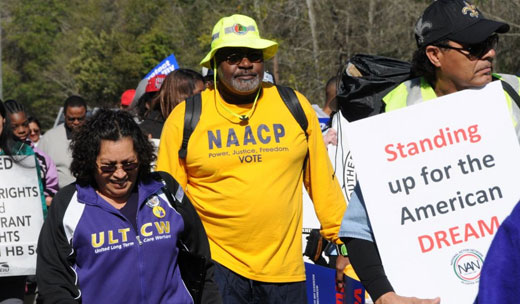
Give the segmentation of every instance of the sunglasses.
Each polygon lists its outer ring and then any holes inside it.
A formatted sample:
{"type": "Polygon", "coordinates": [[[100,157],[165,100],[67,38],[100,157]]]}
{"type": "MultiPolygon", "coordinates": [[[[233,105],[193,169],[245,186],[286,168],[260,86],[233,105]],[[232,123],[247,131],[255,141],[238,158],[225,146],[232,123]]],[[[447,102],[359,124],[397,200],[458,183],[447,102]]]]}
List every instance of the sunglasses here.
{"type": "Polygon", "coordinates": [[[119,166],[121,166],[121,169],[125,171],[125,172],[129,172],[134,170],[138,168],[139,165],[138,162],[126,162],[119,165],[120,164],[118,164],[98,165],[98,168],[104,173],[113,173],[118,170],[119,166]]]}
{"type": "Polygon", "coordinates": [[[492,49],[496,49],[499,39],[498,35],[494,34],[481,43],[473,44],[461,47],[462,48],[455,47],[445,44],[435,45],[438,47],[442,48],[455,50],[461,53],[466,56],[471,60],[480,59],[492,49]]]}
{"type": "Polygon", "coordinates": [[[253,52],[249,53],[233,53],[228,55],[224,57],[224,59],[227,63],[231,65],[235,65],[241,63],[243,59],[244,58],[248,58],[248,60],[252,63],[258,63],[263,61],[263,53],[261,52],[253,52]]]}

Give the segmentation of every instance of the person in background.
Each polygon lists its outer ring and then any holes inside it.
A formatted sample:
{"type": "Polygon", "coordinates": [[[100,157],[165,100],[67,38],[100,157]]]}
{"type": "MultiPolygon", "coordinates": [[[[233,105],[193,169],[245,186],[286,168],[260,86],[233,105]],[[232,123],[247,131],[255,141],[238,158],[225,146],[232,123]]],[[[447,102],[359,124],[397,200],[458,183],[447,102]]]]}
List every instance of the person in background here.
{"type": "MultiPolygon", "coordinates": [[[[0,155],[9,157],[13,162],[17,163],[19,159],[13,156],[23,155],[29,157],[34,157],[34,163],[37,169],[37,173],[40,186],[40,190],[42,201],[42,206],[44,214],[45,216],[47,212],[39,170],[38,162],[32,149],[17,138],[13,133],[11,127],[11,123],[4,103],[0,99],[0,155]]],[[[6,276],[4,277],[0,277],[0,303],[17,304],[23,304],[26,284],[26,276],[6,276]]]]}
{"type": "Polygon", "coordinates": [[[161,87],[167,75],[157,75],[149,79],[143,95],[138,100],[136,108],[137,112],[136,114],[140,121],[139,125],[142,131],[151,139],[158,141],[160,137],[165,119],[162,116],[159,103],[153,101],[158,94],[161,87]]]}
{"type": "Polygon", "coordinates": [[[157,96],[151,102],[152,107],[158,103],[163,117],[165,121],[171,112],[180,102],[193,95],[200,93],[205,89],[204,80],[201,74],[190,69],[177,69],[167,75],[157,96]]]}
{"type": "Polygon", "coordinates": [[[170,182],[177,190],[166,187],[156,174],[151,174],[151,163],[155,158],[152,146],[129,112],[119,110],[99,109],[76,134],[71,142],[72,156],[71,170],[77,181],[60,190],[54,200],[39,237],[36,275],[39,288],[39,303],[193,303],[193,299],[181,276],[178,261],[180,244],[184,244],[192,252],[205,257],[206,273],[202,295],[202,303],[221,303],[217,288],[213,280],[213,269],[207,237],[201,222],[190,201],[175,181],[168,175],[170,182]],[[176,204],[176,210],[169,203],[176,204]]]}
{"type": "Polygon", "coordinates": [[[203,67],[202,70],[203,73],[202,73],[204,81],[204,84],[206,88],[212,87],[214,83],[214,74],[213,70],[205,67],[203,67]]]}
{"type": "Polygon", "coordinates": [[[65,100],[63,108],[65,119],[65,123],[57,126],[46,132],[44,137],[40,141],[38,146],[40,150],[49,155],[56,165],[58,171],[59,187],[61,188],[74,181],[75,180],[70,172],[69,168],[72,158],[69,146],[73,133],[77,131],[83,124],[86,118],[87,112],[87,106],[86,102],[82,97],[73,95],[69,97],[65,100]]]}
{"type": "MultiPolygon", "coordinates": [[[[337,102],[336,98],[337,92],[337,87],[340,80],[340,76],[334,76],[329,79],[326,84],[325,89],[325,103],[323,108],[323,112],[330,117],[337,111],[337,102]]],[[[337,132],[334,128],[330,127],[331,121],[330,123],[330,118],[326,123],[326,127],[323,129],[324,133],[324,141],[327,146],[330,144],[336,146],[337,144],[337,132]]]]}
{"type": "Polygon", "coordinates": [[[36,117],[32,116],[28,116],[29,128],[29,139],[31,140],[35,147],[37,147],[40,139],[42,135],[41,134],[41,125],[39,121],[36,117]]]}
{"type": "Polygon", "coordinates": [[[335,112],[337,111],[337,107],[335,98],[337,94],[337,87],[339,80],[340,82],[340,77],[338,76],[334,76],[329,79],[326,84],[325,91],[325,103],[323,108],[323,112],[330,116],[331,115],[335,112]]]}
{"type": "Polygon", "coordinates": [[[136,91],[135,89],[127,89],[121,96],[121,98],[119,108],[122,110],[128,110],[130,106],[135,95],[136,91]]]}
{"type": "Polygon", "coordinates": [[[11,127],[15,136],[21,141],[31,146],[34,151],[40,166],[41,179],[43,184],[46,204],[48,206],[51,204],[52,198],[58,190],[58,175],[56,166],[52,159],[46,154],[35,146],[29,138],[29,124],[24,106],[20,103],[14,100],[7,100],[5,103],[5,107],[11,123],[11,127]]]}

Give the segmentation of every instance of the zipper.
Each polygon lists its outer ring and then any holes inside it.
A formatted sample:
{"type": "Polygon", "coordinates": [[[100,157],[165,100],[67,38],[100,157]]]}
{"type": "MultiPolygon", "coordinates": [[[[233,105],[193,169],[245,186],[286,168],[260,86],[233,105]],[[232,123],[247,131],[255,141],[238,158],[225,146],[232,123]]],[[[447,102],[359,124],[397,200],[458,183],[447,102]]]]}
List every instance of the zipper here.
{"type": "Polygon", "coordinates": [[[141,286],[140,294],[141,298],[141,303],[147,303],[145,296],[144,267],[145,269],[144,264],[142,256],[143,255],[142,250],[144,250],[143,246],[142,248],[143,243],[141,240],[139,232],[140,222],[139,220],[140,208],[141,207],[138,200],[136,219],[136,223],[137,227],[136,234],[136,239],[138,242],[139,246],[137,246],[138,263],[139,273],[140,286],[141,286]]]}

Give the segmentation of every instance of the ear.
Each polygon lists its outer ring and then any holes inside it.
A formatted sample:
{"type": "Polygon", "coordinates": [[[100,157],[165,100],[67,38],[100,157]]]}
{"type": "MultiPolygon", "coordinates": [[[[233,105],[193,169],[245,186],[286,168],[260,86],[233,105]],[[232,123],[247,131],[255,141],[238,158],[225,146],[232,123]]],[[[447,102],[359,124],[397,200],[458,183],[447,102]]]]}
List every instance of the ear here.
{"type": "Polygon", "coordinates": [[[430,45],[428,46],[427,46],[425,51],[428,58],[433,65],[438,68],[441,66],[441,62],[443,55],[443,54],[439,47],[430,45]]]}

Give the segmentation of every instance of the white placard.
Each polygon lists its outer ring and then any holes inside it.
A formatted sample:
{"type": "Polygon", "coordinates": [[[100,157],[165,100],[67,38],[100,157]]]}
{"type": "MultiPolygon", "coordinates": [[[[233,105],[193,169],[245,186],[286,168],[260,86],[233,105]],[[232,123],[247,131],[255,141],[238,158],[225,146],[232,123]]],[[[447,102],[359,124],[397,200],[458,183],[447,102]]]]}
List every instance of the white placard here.
{"type": "Polygon", "coordinates": [[[340,111],[333,116],[331,127],[336,131],[337,137],[337,145],[329,144],[327,148],[330,160],[331,160],[335,174],[337,178],[346,201],[349,201],[357,181],[355,169],[347,137],[347,132],[346,132],[349,122],[342,115],[340,111]]]}
{"type": "Polygon", "coordinates": [[[36,260],[36,249],[38,237],[43,221],[43,215],[42,204],[34,155],[28,156],[14,156],[22,158],[18,164],[14,162],[7,156],[0,156],[0,277],[20,275],[30,275],[35,274],[36,260]]]}
{"type": "Polygon", "coordinates": [[[413,106],[350,123],[346,132],[370,219],[387,276],[398,294],[428,298],[440,296],[442,303],[473,303],[477,292],[482,260],[499,225],[510,212],[520,197],[520,189],[517,176],[520,171],[520,148],[500,82],[496,81],[479,90],[466,90],[413,106]]]}

